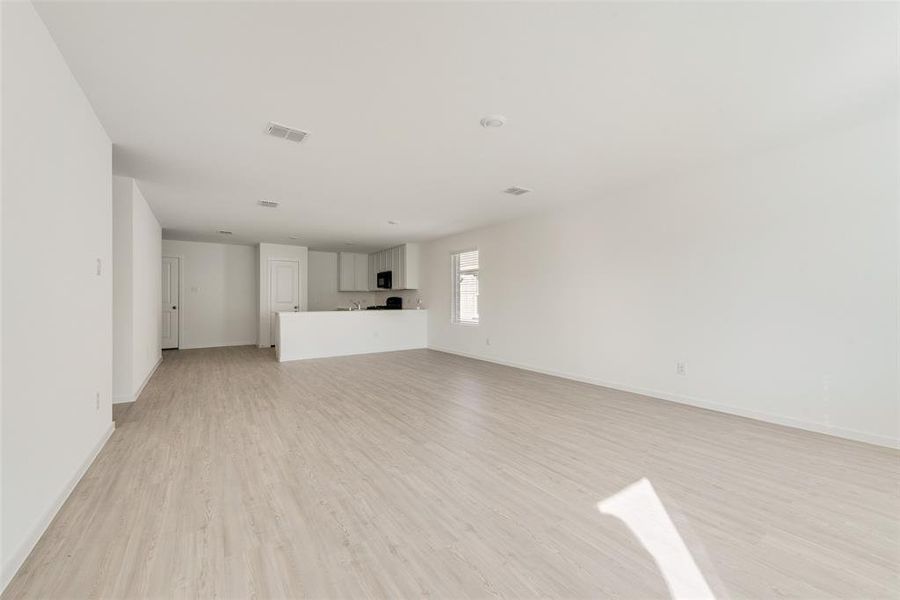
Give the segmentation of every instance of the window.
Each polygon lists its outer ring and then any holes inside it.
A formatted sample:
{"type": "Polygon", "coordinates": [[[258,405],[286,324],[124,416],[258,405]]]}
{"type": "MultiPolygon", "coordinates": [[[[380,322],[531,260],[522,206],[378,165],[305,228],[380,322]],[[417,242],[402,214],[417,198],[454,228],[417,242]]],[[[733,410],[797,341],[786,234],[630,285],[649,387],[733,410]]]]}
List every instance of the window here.
{"type": "Polygon", "coordinates": [[[478,304],[479,286],[479,253],[477,249],[472,251],[460,252],[452,255],[453,294],[453,306],[452,319],[453,323],[470,324],[478,324],[479,320],[478,304]]]}

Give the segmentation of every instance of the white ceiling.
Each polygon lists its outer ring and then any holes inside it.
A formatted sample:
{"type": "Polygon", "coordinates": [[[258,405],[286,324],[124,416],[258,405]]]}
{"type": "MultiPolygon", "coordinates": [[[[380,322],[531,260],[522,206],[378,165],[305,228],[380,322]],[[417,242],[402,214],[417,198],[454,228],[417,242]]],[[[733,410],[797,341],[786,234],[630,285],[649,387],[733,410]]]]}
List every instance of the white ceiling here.
{"type": "Polygon", "coordinates": [[[897,4],[846,3],[687,4],[683,3],[253,3],[64,2],[38,4],[38,9],[114,143],[115,172],[136,177],[170,239],[299,243],[316,248],[380,248],[395,242],[425,240],[574,201],[614,201],[612,191],[671,172],[770,145],[853,120],[897,101],[897,4]],[[268,120],[311,131],[310,137],[300,145],[265,136],[268,120]],[[503,129],[483,130],[478,119],[491,112],[507,116],[503,129]],[[535,190],[520,198],[500,193],[513,184],[535,190]],[[276,210],[256,206],[261,198],[281,202],[276,210]],[[220,228],[235,231],[230,240],[215,233],[220,228]]]}

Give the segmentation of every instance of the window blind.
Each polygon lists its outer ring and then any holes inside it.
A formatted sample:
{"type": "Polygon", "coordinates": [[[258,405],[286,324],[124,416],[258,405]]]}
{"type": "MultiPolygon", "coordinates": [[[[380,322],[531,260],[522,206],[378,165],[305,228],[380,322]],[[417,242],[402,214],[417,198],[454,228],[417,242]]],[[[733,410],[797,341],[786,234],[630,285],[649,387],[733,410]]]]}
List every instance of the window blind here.
{"type": "Polygon", "coordinates": [[[478,306],[479,284],[479,255],[478,250],[470,251],[453,254],[454,308],[453,320],[458,323],[475,324],[479,322],[478,306]]]}

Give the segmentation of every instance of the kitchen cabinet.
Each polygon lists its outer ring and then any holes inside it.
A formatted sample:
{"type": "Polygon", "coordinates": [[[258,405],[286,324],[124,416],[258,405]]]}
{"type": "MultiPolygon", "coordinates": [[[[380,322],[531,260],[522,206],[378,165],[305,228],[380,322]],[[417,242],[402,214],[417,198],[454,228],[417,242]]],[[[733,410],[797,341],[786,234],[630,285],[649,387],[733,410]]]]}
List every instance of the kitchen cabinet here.
{"type": "Polygon", "coordinates": [[[358,253],[340,252],[338,263],[338,291],[368,291],[369,255],[358,253]]]}
{"type": "Polygon", "coordinates": [[[402,247],[402,278],[404,289],[419,289],[420,285],[420,249],[418,244],[404,244],[402,247]]]}
{"type": "Polygon", "coordinates": [[[368,254],[354,253],[355,281],[356,291],[369,291],[368,280],[368,254]]]}
{"type": "Polygon", "coordinates": [[[406,289],[405,282],[401,275],[402,268],[401,267],[401,246],[390,249],[389,258],[393,275],[397,282],[394,287],[398,289],[406,289]]]}
{"type": "Polygon", "coordinates": [[[376,276],[378,272],[387,271],[392,271],[392,289],[398,290],[407,289],[419,289],[419,244],[402,244],[402,245],[372,253],[369,258],[370,270],[368,279],[371,289],[376,289],[376,276]]]}

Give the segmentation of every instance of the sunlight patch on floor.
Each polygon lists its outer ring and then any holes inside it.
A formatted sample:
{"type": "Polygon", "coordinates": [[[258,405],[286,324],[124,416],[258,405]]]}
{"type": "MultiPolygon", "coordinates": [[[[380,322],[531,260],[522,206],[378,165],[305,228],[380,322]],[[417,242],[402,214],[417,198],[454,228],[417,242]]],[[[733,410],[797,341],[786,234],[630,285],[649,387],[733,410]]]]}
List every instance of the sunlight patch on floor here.
{"type": "Polygon", "coordinates": [[[677,600],[698,599],[711,599],[715,597],[649,480],[643,478],[597,504],[599,512],[619,518],[628,527],[654,559],[667,585],[672,598],[677,600]]]}

